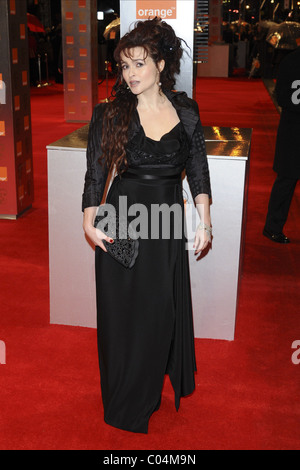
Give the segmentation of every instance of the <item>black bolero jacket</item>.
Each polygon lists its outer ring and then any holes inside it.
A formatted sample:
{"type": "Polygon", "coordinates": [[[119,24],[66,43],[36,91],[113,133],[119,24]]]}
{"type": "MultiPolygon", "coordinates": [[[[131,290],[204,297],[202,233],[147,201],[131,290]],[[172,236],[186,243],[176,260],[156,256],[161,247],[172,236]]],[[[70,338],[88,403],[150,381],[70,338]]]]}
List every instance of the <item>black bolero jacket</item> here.
{"type": "MultiPolygon", "coordinates": [[[[211,197],[210,179],[206,151],[204,135],[200,119],[198,106],[196,102],[188,97],[185,92],[165,91],[166,95],[176,110],[180,120],[184,127],[188,139],[189,151],[189,155],[185,163],[185,169],[192,196],[194,198],[201,193],[207,194],[211,197]]],[[[84,190],[82,198],[82,210],[92,206],[96,207],[100,205],[108,176],[108,169],[99,163],[99,158],[101,155],[101,140],[103,113],[107,103],[99,103],[94,109],[92,119],[90,124],[87,148],[87,169],[85,177],[84,190]]],[[[140,131],[141,125],[136,111],[133,116],[128,132],[128,141],[131,141],[136,134],[140,131]]]]}

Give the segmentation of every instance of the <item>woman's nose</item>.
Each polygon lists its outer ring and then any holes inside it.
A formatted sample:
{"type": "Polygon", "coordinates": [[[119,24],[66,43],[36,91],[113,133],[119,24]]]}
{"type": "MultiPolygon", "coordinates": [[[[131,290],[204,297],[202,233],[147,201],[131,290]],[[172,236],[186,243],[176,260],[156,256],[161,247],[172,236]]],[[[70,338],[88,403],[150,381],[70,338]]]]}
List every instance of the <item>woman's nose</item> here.
{"type": "Polygon", "coordinates": [[[129,70],[129,76],[130,78],[134,76],[135,72],[133,67],[132,66],[129,70]]]}

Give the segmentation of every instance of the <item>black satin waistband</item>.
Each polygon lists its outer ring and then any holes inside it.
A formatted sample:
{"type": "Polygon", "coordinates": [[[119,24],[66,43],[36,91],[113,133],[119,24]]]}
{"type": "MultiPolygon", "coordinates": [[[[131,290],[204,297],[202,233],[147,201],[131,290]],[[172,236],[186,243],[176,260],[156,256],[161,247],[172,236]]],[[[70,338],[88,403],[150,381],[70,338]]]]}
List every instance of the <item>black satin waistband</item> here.
{"type": "Polygon", "coordinates": [[[142,169],[128,168],[125,172],[121,174],[121,178],[131,178],[149,180],[165,179],[169,179],[173,180],[176,179],[180,179],[182,171],[180,168],[176,168],[160,169],[162,168],[154,169],[142,169]]]}

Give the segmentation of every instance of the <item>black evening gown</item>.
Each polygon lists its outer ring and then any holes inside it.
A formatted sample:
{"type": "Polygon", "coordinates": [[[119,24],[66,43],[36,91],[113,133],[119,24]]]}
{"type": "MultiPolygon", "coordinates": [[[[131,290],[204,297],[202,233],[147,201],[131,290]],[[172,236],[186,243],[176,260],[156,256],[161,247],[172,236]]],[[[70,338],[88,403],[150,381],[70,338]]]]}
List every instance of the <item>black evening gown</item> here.
{"type": "MultiPolygon", "coordinates": [[[[188,256],[182,218],[179,225],[182,230],[182,236],[178,238],[178,219],[174,218],[170,237],[165,237],[161,229],[157,238],[151,238],[151,220],[149,217],[148,236],[139,240],[139,254],[135,264],[131,269],[127,269],[98,247],[96,247],[96,275],[98,346],[102,396],[105,422],[117,428],[134,432],[147,433],[149,419],[152,413],[159,408],[165,373],[169,375],[175,394],[175,405],[178,410],[181,397],[192,393],[194,389],[194,374],[196,370],[188,256]]],[[[181,121],[158,142],[146,137],[142,127],[127,146],[128,171],[115,177],[109,190],[106,202],[118,206],[120,196],[127,196],[127,206],[137,203],[145,205],[150,213],[152,204],[179,204],[184,218],[181,173],[189,151],[187,137],[181,121]],[[145,179],[144,174],[152,174],[152,179],[145,179]]]]}

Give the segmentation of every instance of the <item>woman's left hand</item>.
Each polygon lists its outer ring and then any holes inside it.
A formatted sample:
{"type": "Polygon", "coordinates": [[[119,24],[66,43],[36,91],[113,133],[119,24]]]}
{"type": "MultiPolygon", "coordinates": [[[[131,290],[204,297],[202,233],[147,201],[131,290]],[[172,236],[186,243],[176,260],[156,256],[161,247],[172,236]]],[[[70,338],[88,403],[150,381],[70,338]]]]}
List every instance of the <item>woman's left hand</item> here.
{"type": "Polygon", "coordinates": [[[206,229],[202,226],[201,225],[197,228],[194,241],[195,254],[198,254],[208,247],[207,246],[212,242],[211,241],[211,233],[206,229]]]}

